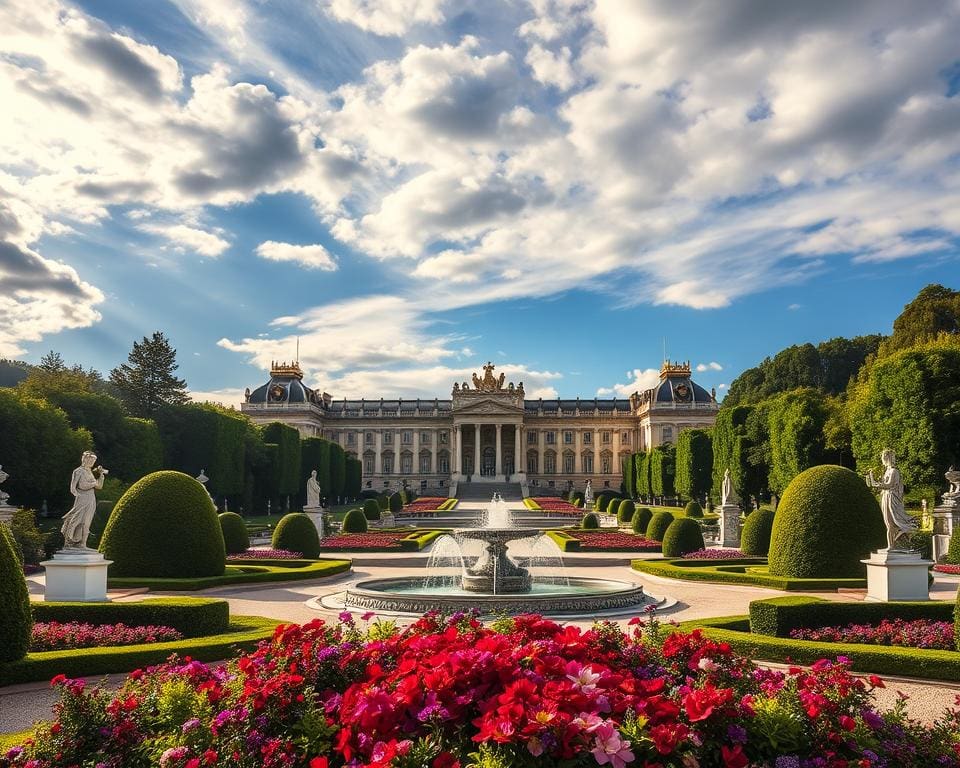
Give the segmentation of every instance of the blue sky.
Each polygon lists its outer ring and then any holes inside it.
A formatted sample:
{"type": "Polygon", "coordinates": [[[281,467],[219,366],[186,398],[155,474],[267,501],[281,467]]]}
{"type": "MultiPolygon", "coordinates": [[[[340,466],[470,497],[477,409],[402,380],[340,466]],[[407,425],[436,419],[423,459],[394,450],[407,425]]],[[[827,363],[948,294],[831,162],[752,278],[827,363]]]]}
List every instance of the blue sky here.
{"type": "Polygon", "coordinates": [[[161,328],[178,348],[181,372],[196,395],[234,403],[244,387],[262,384],[270,359],[293,357],[297,338],[309,382],[338,396],[440,396],[490,358],[535,396],[623,395],[652,383],[664,353],[700,366],[699,383],[721,389],[745,368],[792,343],[889,330],[894,317],[925,283],[953,285],[960,239],[960,5],[933,1],[907,9],[901,2],[775,4],[732,0],[721,17],[710,2],[647,3],[630,0],[330,0],[315,3],[195,0],[144,3],[13,0],[0,7],[0,310],[0,354],[35,362],[48,348],[105,371],[123,360],[134,339],[161,328]]]}

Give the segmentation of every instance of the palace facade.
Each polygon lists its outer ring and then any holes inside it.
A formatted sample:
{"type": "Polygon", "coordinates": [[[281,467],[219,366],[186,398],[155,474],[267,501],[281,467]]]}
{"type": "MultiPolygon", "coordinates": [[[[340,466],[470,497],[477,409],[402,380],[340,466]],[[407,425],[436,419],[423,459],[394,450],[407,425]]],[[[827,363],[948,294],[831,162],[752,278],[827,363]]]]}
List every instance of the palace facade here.
{"type": "Polygon", "coordinates": [[[620,487],[622,461],[631,453],[674,441],[683,429],[712,427],[718,408],[715,395],[692,381],[690,363],[664,362],[657,386],[622,399],[526,399],[522,382],[508,384],[489,362],[473,380],[454,383],[450,399],[379,399],[339,400],[305,386],[299,364],[273,364],[269,381],[251,392],[247,388],[241,410],[259,424],[280,421],[297,428],[303,437],[318,436],[334,441],[363,462],[363,487],[384,488],[411,487],[427,492],[452,493],[460,483],[519,483],[531,490],[583,488],[589,478],[594,488],[620,487]]]}

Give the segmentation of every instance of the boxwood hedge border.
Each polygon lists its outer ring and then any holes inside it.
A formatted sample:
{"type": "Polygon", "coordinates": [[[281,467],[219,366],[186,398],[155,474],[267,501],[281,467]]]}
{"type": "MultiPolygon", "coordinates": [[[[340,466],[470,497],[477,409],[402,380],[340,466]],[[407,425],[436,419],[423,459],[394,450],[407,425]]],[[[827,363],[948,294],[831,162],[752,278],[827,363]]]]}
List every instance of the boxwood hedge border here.
{"type": "Polygon", "coordinates": [[[758,573],[737,572],[730,567],[767,565],[764,558],[742,558],[721,560],[701,559],[666,558],[650,560],[634,560],[631,567],[640,572],[672,579],[727,584],[736,584],[770,588],[785,591],[834,591],[844,588],[866,588],[866,579],[847,578],[801,579],[758,573]]]}
{"type": "Polygon", "coordinates": [[[230,561],[223,576],[187,578],[142,578],[136,577],[108,578],[109,588],[146,588],[159,591],[194,591],[225,586],[281,582],[325,578],[349,571],[353,561],[338,559],[309,560],[309,565],[304,566],[290,565],[302,561],[286,561],[280,560],[270,561],[258,560],[239,564],[235,561],[230,561]]]}

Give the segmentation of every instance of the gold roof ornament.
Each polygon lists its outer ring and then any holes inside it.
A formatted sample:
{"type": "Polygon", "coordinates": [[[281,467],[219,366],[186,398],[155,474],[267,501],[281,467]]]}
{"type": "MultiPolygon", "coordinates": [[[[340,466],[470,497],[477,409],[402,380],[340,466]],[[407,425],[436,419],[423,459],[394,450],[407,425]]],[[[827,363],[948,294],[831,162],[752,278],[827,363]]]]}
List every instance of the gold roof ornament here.
{"type": "Polygon", "coordinates": [[[475,372],[473,375],[473,382],[475,390],[480,391],[489,392],[500,391],[504,389],[505,375],[502,371],[498,377],[495,377],[493,373],[495,366],[490,361],[483,367],[484,373],[482,380],[475,372]]]}
{"type": "Polygon", "coordinates": [[[692,372],[690,361],[682,362],[677,362],[668,360],[664,360],[660,372],[660,376],[661,380],[670,377],[678,377],[680,376],[689,377],[692,372]]]}
{"type": "Polygon", "coordinates": [[[298,362],[291,363],[275,361],[271,361],[271,368],[270,373],[271,377],[282,377],[295,378],[299,380],[303,380],[303,373],[298,362]]]}

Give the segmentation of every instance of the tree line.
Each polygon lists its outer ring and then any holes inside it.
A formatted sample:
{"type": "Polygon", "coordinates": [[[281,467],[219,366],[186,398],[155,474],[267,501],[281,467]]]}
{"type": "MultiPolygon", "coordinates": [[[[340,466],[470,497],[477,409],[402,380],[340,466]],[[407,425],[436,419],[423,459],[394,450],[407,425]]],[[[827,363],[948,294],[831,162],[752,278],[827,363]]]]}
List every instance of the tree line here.
{"type": "Polygon", "coordinates": [[[96,450],[99,462],[111,472],[101,498],[114,498],[143,475],[161,469],[176,469],[195,476],[203,469],[210,479],[206,486],[220,505],[252,514],[300,507],[305,500],[305,477],[316,468],[323,495],[331,499],[358,497],[361,484],[361,463],[335,443],[319,438],[301,439],[297,429],[277,422],[261,427],[238,411],[209,403],[191,403],[184,381],[176,376],[176,351],[161,332],[134,344],[128,360],[104,378],[96,370],[67,365],[56,351],[45,355],[37,366],[5,365],[0,370],[22,372],[12,386],[0,387],[0,433],[5,437],[1,460],[10,477],[3,487],[17,505],[58,512],[71,506],[67,481],[83,450],[96,450]]]}

